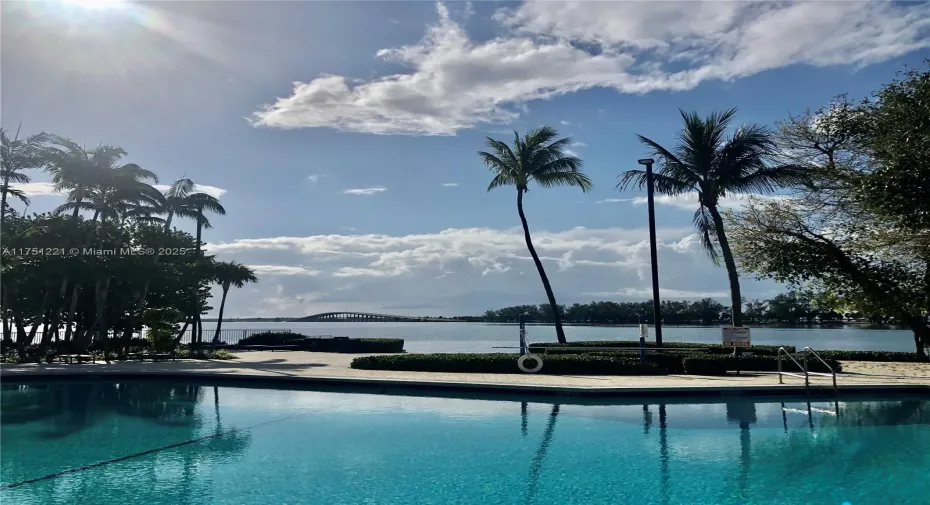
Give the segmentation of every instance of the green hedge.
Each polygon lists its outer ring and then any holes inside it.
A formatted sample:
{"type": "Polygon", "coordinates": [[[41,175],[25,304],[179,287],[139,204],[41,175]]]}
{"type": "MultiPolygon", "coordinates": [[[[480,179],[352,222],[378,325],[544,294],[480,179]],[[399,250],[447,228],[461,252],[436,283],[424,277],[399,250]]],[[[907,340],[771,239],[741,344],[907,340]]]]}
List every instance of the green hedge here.
{"type": "MultiPolygon", "coordinates": [[[[355,369],[436,372],[465,373],[522,373],[517,366],[518,354],[438,353],[436,354],[411,354],[361,357],[354,359],[350,366],[355,369]]],[[[605,356],[585,354],[573,355],[549,355],[544,357],[544,364],[539,374],[628,375],[662,375],[662,371],[658,366],[652,363],[641,364],[637,359],[629,359],[616,356],[605,356]]]]}
{"type": "MultiPolygon", "coordinates": [[[[600,347],[621,347],[639,349],[639,341],[580,341],[563,344],[559,343],[535,343],[529,344],[531,352],[538,353],[564,347],[589,347],[595,350],[600,347]]],[[[710,353],[719,354],[732,353],[733,348],[719,344],[684,342],[665,342],[662,347],[669,348],[700,349],[710,353]]],[[[770,355],[775,356],[779,347],[783,347],[789,352],[796,352],[796,348],[792,346],[778,346],[757,345],[743,348],[743,352],[761,355],[770,355]]],[[[645,348],[657,348],[655,342],[645,342],[645,348]]],[[[578,350],[566,349],[562,351],[579,353],[588,351],[579,349],[578,350]]]]}
{"type": "Polygon", "coordinates": [[[236,346],[261,345],[298,345],[300,350],[318,352],[359,353],[403,353],[404,339],[384,338],[328,338],[310,337],[299,333],[283,332],[264,332],[251,335],[239,341],[236,346]]]}
{"type": "Polygon", "coordinates": [[[927,361],[927,359],[922,359],[914,352],[863,351],[826,350],[822,351],[816,350],[817,354],[826,359],[854,361],[895,362],[916,362],[927,361]]]}
{"type": "Polygon", "coordinates": [[[299,340],[307,338],[306,336],[298,333],[284,332],[269,331],[250,335],[238,341],[236,345],[240,346],[247,345],[284,345],[293,344],[295,340],[299,340]]]}
{"type": "Polygon", "coordinates": [[[683,367],[686,373],[690,375],[698,375],[723,376],[727,374],[727,365],[725,361],[711,355],[700,356],[700,355],[683,357],[683,367]]]}
{"type": "MultiPolygon", "coordinates": [[[[706,353],[683,356],[683,364],[686,374],[697,374],[688,368],[687,360],[691,358],[699,358],[703,360],[717,360],[729,371],[768,372],[778,372],[777,358],[772,356],[743,356],[739,358],[706,353]]],[[[811,359],[808,364],[809,371],[814,372],[828,373],[829,369],[818,361],[811,359]]],[[[783,359],[783,371],[790,372],[799,372],[800,370],[795,364],[788,359],[783,359]]],[[[824,357],[825,361],[832,367],[833,371],[838,373],[842,371],[842,365],[838,361],[824,357]]],[[[696,366],[705,366],[703,363],[696,366]]]]}

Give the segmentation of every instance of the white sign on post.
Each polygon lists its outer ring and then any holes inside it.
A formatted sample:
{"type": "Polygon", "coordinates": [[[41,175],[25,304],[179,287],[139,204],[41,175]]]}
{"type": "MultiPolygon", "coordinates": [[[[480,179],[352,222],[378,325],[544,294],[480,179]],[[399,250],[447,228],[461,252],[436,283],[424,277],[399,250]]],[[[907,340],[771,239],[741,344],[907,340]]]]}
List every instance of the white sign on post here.
{"type": "Polygon", "coordinates": [[[648,326],[647,324],[640,324],[639,327],[639,336],[644,339],[649,339],[649,335],[648,326]]]}
{"type": "Polygon", "coordinates": [[[746,347],[751,346],[750,333],[750,329],[746,327],[722,327],[722,338],[724,346],[739,347],[746,347]]]}

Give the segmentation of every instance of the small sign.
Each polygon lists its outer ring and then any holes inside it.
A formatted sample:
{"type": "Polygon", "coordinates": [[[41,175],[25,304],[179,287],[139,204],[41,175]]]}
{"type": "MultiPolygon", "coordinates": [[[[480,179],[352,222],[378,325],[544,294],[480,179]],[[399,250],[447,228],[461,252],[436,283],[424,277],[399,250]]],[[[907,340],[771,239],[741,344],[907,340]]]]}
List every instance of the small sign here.
{"type": "Polygon", "coordinates": [[[640,338],[647,339],[649,338],[649,332],[648,328],[649,328],[647,324],[640,324],[639,327],[639,334],[640,338]]]}
{"type": "Polygon", "coordinates": [[[722,327],[722,338],[724,346],[739,347],[746,347],[751,346],[750,333],[750,329],[746,327],[722,327]]]}

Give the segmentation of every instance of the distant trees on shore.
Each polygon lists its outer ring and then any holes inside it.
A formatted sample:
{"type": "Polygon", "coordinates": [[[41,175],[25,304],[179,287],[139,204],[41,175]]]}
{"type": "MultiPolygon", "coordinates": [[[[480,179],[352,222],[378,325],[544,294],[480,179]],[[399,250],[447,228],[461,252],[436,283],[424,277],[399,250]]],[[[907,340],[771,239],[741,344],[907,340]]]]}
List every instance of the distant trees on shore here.
{"type": "MultiPolygon", "coordinates": [[[[830,301],[815,293],[795,290],[791,290],[766,300],[753,300],[743,303],[744,322],[751,324],[805,324],[841,322],[847,319],[866,320],[877,323],[886,322],[884,317],[849,313],[842,314],[833,310],[830,301]]],[[[647,322],[652,325],[652,300],[637,302],[596,301],[588,303],[576,303],[569,306],[559,305],[563,322],[577,324],[637,324],[642,314],[647,322]]],[[[711,325],[731,323],[730,308],[711,298],[705,298],[694,301],[662,300],[663,324],[677,325],[682,324],[711,325]]],[[[549,323],[553,320],[549,303],[537,305],[521,305],[486,311],[482,320],[489,322],[516,322],[520,314],[527,314],[528,322],[549,323]]]]}

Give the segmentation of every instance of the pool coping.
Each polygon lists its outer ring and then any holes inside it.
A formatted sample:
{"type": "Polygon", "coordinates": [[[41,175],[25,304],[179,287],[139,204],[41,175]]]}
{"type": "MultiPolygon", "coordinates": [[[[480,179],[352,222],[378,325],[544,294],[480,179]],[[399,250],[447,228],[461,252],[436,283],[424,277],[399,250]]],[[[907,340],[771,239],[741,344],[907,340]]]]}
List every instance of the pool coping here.
{"type": "MultiPolygon", "coordinates": [[[[832,385],[812,384],[806,389],[803,384],[695,386],[615,386],[607,387],[498,383],[357,377],[321,376],[284,376],[241,373],[166,371],[139,371],[107,370],[59,372],[32,370],[3,371],[0,367],[0,381],[32,382],[54,380],[111,380],[115,379],[144,380],[182,379],[221,385],[234,385],[240,387],[255,385],[265,387],[277,385],[306,390],[338,390],[349,392],[404,395],[414,392],[424,395],[450,393],[508,395],[521,394],[534,396],[596,398],[676,397],[690,398],[699,397],[769,396],[834,398],[832,385]]],[[[840,395],[866,395],[879,393],[893,395],[930,395],[930,384],[837,384],[837,390],[840,395]]]]}

